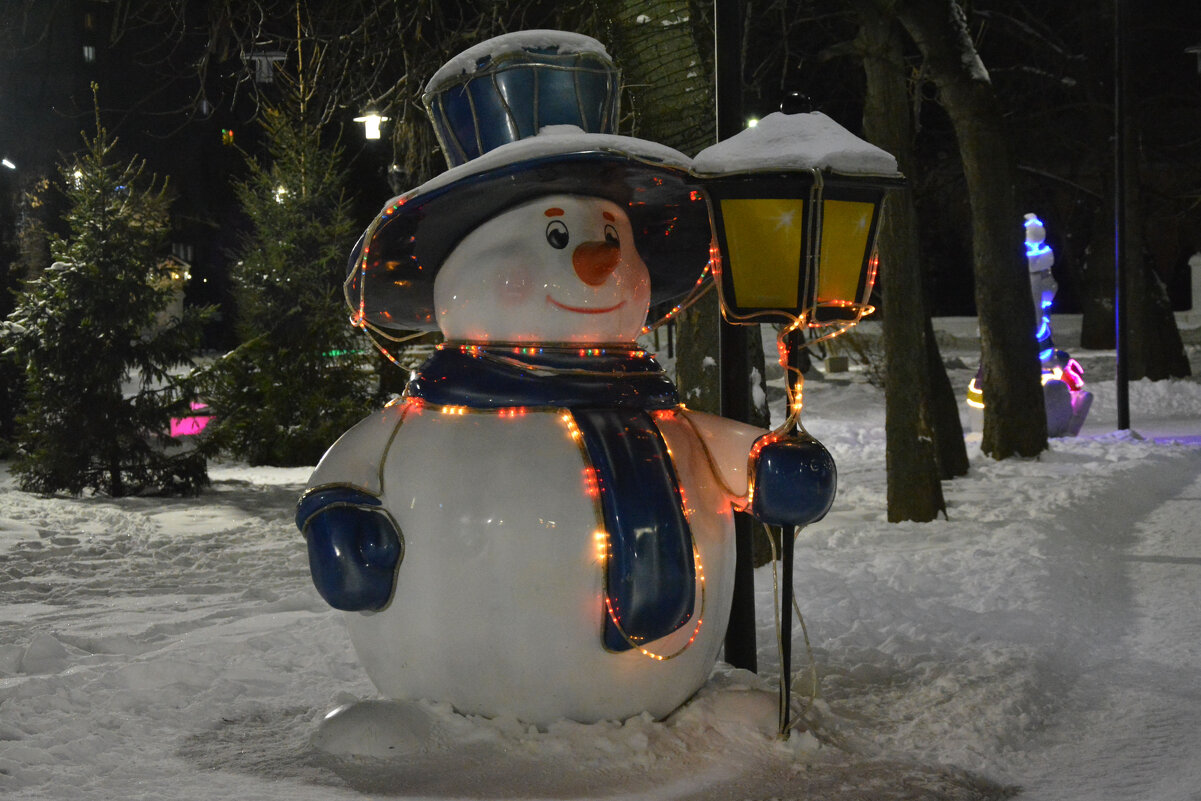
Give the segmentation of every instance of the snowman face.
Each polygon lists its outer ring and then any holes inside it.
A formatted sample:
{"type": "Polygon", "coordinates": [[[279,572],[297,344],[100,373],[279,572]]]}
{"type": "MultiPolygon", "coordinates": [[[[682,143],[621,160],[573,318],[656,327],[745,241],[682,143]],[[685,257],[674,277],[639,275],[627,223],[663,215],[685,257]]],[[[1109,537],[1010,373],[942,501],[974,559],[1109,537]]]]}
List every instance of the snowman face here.
{"type": "Polygon", "coordinates": [[[649,306],[650,282],[646,267],[636,251],[630,221],[621,206],[604,199],[575,195],[548,195],[506,211],[485,222],[463,239],[447,258],[435,281],[435,306],[441,331],[448,340],[479,342],[629,343],[640,333],[649,306]]]}

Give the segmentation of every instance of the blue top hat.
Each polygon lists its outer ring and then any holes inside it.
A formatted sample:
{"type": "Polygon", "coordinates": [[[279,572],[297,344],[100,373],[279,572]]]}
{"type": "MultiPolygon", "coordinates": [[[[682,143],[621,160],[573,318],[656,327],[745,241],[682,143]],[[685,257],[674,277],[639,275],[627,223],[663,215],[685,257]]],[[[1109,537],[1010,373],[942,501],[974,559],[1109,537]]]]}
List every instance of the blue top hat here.
{"type": "Polygon", "coordinates": [[[505,144],[536,135],[542,128],[554,125],[573,125],[588,133],[614,134],[618,108],[619,72],[599,42],[589,37],[557,31],[527,31],[497,37],[475,46],[448,62],[429,80],[422,98],[449,166],[453,168],[505,144]]]}
{"type": "Polygon", "coordinates": [[[615,135],[619,75],[601,44],[588,36],[558,31],[526,31],[497,37],[472,47],[443,66],[428,83],[423,99],[451,169],[388,203],[363,235],[352,256],[344,292],[358,324],[393,331],[437,329],[433,305],[433,281],[447,255],[468,233],[495,214],[542,195],[565,193],[608,198],[628,210],[637,248],[651,275],[652,304],[675,300],[692,288],[709,258],[710,230],[706,205],[689,178],[690,159],[675,150],[649,141],[615,135]]]}

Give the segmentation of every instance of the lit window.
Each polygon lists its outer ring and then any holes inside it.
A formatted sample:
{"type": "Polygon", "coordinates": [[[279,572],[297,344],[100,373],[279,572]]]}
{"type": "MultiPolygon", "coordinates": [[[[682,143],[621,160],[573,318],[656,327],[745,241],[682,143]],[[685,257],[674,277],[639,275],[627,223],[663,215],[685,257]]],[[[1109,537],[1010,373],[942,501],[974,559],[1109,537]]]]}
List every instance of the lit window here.
{"type": "Polygon", "coordinates": [[[96,58],[96,53],[94,45],[83,45],[83,58],[86,63],[94,63],[96,58]]]}

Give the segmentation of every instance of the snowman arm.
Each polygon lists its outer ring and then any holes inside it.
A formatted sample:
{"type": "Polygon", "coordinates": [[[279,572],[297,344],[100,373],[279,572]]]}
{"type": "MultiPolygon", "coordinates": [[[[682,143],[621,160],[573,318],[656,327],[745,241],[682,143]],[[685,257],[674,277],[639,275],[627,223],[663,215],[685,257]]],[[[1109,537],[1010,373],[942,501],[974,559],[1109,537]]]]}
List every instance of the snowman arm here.
{"type": "Polygon", "coordinates": [[[350,611],[380,610],[390,601],[397,569],[403,557],[403,538],[397,524],[383,507],[383,464],[395,434],[404,418],[406,407],[402,404],[393,404],[363,420],[340,437],[321,459],[298,503],[296,523],[306,538],[312,579],[322,597],[335,608],[350,611]]]}
{"type": "Polygon", "coordinates": [[[735,508],[742,509],[747,505],[749,487],[748,456],[755,442],[767,432],[760,428],[704,412],[685,410],[682,415],[703,445],[705,453],[715,474],[729,495],[735,508]]]}
{"type": "Polygon", "coordinates": [[[731,496],[736,509],[749,511],[754,517],[769,525],[804,525],[822,518],[832,504],[836,487],[836,468],[827,450],[813,437],[780,436],[760,428],[707,413],[687,410],[684,415],[703,444],[715,472],[731,496]]]}
{"type": "Polygon", "coordinates": [[[367,493],[379,496],[383,494],[383,464],[395,436],[410,407],[401,402],[391,404],[362,420],[343,434],[325,453],[310,477],[306,493],[328,486],[351,486],[360,488],[367,493]]]}

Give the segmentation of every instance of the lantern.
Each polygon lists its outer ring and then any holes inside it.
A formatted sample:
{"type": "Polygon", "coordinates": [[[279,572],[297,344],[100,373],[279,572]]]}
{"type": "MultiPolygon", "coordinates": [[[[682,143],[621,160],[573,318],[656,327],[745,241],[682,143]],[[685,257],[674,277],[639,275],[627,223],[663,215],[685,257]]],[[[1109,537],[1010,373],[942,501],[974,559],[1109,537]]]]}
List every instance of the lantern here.
{"type": "Polygon", "coordinates": [[[367,140],[377,140],[381,138],[382,123],[389,121],[391,117],[383,116],[372,105],[360,116],[354,118],[353,121],[364,125],[364,135],[367,140]]]}
{"type": "Polygon", "coordinates": [[[891,156],[846,131],[824,115],[816,112],[804,114],[773,114],[734,137],[701,152],[694,161],[693,172],[708,203],[715,240],[713,265],[718,278],[724,317],[732,323],[789,322],[838,334],[872,311],[869,301],[876,274],[875,245],[886,190],[904,183],[891,156]]]}

